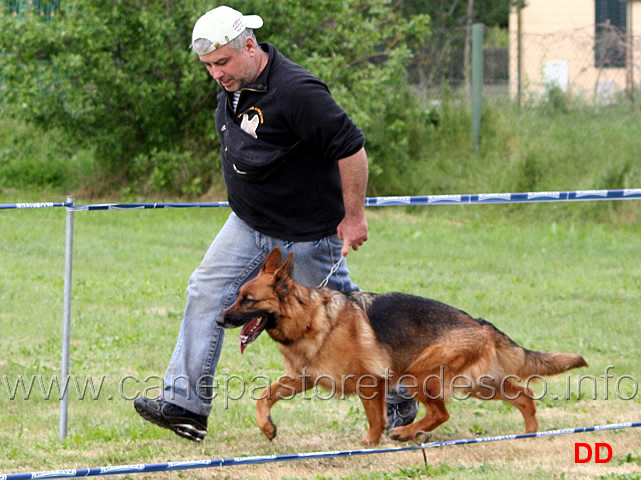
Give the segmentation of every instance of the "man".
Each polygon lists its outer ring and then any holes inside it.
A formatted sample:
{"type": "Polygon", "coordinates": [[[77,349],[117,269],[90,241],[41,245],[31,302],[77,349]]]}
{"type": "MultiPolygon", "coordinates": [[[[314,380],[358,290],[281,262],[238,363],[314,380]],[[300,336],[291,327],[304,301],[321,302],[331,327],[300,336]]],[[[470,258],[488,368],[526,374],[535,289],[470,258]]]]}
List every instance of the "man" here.
{"type": "Polygon", "coordinates": [[[185,313],[178,340],[165,376],[164,390],[156,401],[138,397],[134,407],[145,419],[194,441],[201,441],[207,433],[207,419],[211,411],[212,385],[223,342],[223,329],[216,325],[216,320],[224,309],[233,302],[241,285],[256,275],[269,251],[278,245],[285,255],[292,251],[296,260],[295,281],[307,286],[318,286],[325,278],[330,288],[348,292],[359,289],[351,280],[344,258],[352,247],[356,251],[367,239],[368,227],[364,211],[368,166],[363,135],[342,108],[337,105],[325,84],[306,70],[290,61],[269,43],[258,44],[252,30],[263,26],[263,20],[257,15],[246,15],[222,5],[206,13],[195,23],[191,46],[219,86],[216,126],[221,140],[222,167],[232,213],[189,280],[185,313]]]}

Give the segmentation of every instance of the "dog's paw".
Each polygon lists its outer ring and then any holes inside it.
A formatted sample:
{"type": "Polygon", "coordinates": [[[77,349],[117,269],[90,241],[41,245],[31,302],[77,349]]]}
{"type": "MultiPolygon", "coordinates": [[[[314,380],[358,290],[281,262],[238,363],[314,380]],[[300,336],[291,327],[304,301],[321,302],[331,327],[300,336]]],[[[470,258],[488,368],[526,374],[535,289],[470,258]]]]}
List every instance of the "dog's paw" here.
{"type": "Polygon", "coordinates": [[[403,442],[411,440],[414,438],[414,432],[410,430],[405,427],[397,427],[389,430],[388,433],[390,439],[397,441],[401,441],[403,442]]]}
{"type": "Polygon", "coordinates": [[[259,425],[259,427],[266,437],[271,441],[276,437],[277,433],[277,429],[276,425],[272,422],[271,416],[267,416],[265,422],[259,425]]]}
{"type": "Polygon", "coordinates": [[[360,441],[360,444],[364,446],[375,446],[379,444],[380,442],[380,437],[376,439],[370,439],[368,435],[367,437],[360,441]]]}

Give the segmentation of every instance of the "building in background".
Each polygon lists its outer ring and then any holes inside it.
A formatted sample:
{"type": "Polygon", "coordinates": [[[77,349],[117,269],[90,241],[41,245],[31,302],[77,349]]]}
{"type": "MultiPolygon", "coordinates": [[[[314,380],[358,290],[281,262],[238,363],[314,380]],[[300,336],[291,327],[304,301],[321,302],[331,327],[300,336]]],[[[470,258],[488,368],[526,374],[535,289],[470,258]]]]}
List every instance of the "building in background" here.
{"type": "Polygon", "coordinates": [[[539,98],[553,87],[559,88],[564,92],[600,103],[611,103],[622,97],[632,97],[641,76],[641,0],[526,0],[524,7],[513,7],[510,16],[510,91],[513,96],[520,96],[522,101],[539,98]]]}

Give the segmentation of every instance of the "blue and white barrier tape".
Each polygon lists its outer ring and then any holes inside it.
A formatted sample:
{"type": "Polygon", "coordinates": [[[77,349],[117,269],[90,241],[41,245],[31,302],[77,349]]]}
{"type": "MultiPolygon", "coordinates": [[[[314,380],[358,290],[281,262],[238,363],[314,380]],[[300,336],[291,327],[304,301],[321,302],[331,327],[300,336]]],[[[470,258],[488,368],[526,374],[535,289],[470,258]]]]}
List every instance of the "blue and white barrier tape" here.
{"type": "Polygon", "coordinates": [[[445,195],[376,197],[366,199],[366,206],[415,205],[419,206],[428,205],[447,205],[480,204],[523,203],[579,201],[620,200],[641,199],[641,189],[626,189],[622,190],[597,190],[575,191],[534,192],[520,193],[504,193],[445,195]]]}
{"type": "Polygon", "coordinates": [[[72,205],[69,203],[65,203],[43,202],[36,203],[27,203],[5,204],[0,204],[0,210],[5,209],[34,209],[41,208],[64,207],[69,207],[72,205]]]}
{"type": "MultiPolygon", "coordinates": [[[[639,189],[602,190],[564,191],[513,193],[457,194],[417,196],[395,196],[367,197],[364,205],[369,207],[384,206],[418,206],[441,205],[492,204],[517,203],[562,202],[618,200],[641,200],[641,188],[639,189]]],[[[59,207],[66,207],[76,211],[113,210],[138,209],[182,208],[229,207],[228,202],[223,201],[219,202],[195,203],[146,203],[75,205],[68,203],[53,203],[49,202],[35,203],[0,204],[0,209],[25,209],[59,207]]]]}
{"type": "Polygon", "coordinates": [[[290,461],[354,456],[420,450],[427,448],[461,445],[530,438],[547,437],[579,433],[613,430],[641,427],[641,422],[604,425],[570,429],[565,429],[525,434],[509,435],[424,443],[419,445],[389,448],[318,452],[242,457],[232,458],[173,462],[153,464],[125,465],[37,472],[0,474],[0,480],[30,480],[46,478],[57,479],[114,475],[171,471],[242,465],[272,463],[290,461]]]}

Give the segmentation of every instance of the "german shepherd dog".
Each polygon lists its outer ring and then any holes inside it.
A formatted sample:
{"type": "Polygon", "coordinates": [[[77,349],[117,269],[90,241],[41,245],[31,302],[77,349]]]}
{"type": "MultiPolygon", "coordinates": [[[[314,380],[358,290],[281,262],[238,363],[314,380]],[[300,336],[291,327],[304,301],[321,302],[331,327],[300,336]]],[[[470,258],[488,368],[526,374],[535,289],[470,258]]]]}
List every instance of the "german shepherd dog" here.
{"type": "Polygon", "coordinates": [[[386,426],[386,394],[390,387],[402,385],[408,395],[426,406],[425,416],[409,425],[390,429],[388,433],[392,439],[404,441],[414,439],[418,432],[429,432],[449,419],[445,403],[453,395],[474,395],[481,399],[501,399],[517,407],[523,415],[526,433],[537,432],[538,424],[532,391],[519,385],[519,381],[562,372],[588,365],[582,356],[569,353],[543,353],[522,348],[486,320],[473,318],[463,311],[430,299],[399,293],[343,293],[326,288],[306,288],[292,281],[294,262],[291,253],[283,263],[280,250],[276,248],[269,253],[257,277],[241,287],[237,300],[225,311],[219,323],[225,328],[243,327],[240,336],[241,352],[264,331],[277,342],[285,361],[286,373],[262,392],[257,401],[256,423],[270,441],[276,436],[276,427],[270,416],[271,408],[277,401],[318,386],[342,395],[357,393],[362,401],[369,424],[369,430],[362,444],[377,445],[386,426]]]}

